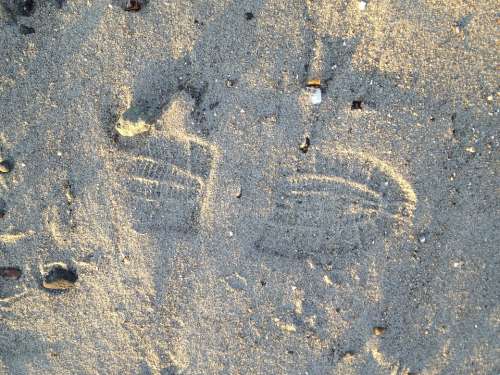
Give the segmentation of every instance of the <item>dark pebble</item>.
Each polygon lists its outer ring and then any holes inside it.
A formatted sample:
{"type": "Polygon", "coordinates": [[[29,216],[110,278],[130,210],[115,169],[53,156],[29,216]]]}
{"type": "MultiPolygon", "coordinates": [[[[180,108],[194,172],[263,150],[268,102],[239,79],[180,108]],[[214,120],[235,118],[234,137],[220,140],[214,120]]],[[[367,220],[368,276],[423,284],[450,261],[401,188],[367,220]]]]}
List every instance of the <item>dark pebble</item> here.
{"type": "Polygon", "coordinates": [[[0,276],[3,278],[12,280],[16,280],[20,278],[22,274],[22,272],[20,268],[16,267],[0,267],[0,276]]]}
{"type": "Polygon", "coordinates": [[[2,160],[4,161],[0,161],[0,173],[9,173],[12,169],[12,163],[6,160],[2,160]]]}
{"type": "Polygon", "coordinates": [[[59,264],[53,266],[50,270],[45,277],[43,281],[43,287],[47,289],[54,289],[59,290],[73,288],[75,283],[78,279],[78,276],[76,270],[69,268],[64,265],[59,264]]]}
{"type": "Polygon", "coordinates": [[[136,12],[141,10],[141,3],[137,0],[128,0],[126,5],[125,8],[126,11],[134,11],[136,12]]]}
{"type": "Polygon", "coordinates": [[[251,12],[246,12],[245,15],[246,20],[252,20],[254,18],[254,14],[251,12]]]}
{"type": "Polygon", "coordinates": [[[356,100],[352,102],[352,104],[351,109],[354,110],[361,110],[362,108],[362,101],[360,101],[356,100]]]}

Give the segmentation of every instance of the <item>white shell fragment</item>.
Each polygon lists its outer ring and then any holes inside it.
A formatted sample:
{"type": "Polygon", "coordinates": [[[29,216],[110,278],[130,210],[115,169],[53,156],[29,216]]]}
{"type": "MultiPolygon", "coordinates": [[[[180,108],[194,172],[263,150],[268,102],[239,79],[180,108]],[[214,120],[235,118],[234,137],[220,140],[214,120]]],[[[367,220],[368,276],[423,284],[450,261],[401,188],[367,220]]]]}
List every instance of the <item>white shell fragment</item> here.
{"type": "MultiPolygon", "coordinates": [[[[116,132],[120,135],[124,137],[133,137],[145,133],[149,132],[151,130],[151,126],[145,122],[143,117],[144,115],[143,111],[137,106],[133,106],[128,108],[125,112],[121,113],[119,118],[115,127],[116,132]]],[[[134,4],[138,2],[135,0],[134,4]]]]}
{"type": "Polygon", "coordinates": [[[144,133],[148,132],[150,129],[150,125],[146,124],[145,122],[140,120],[135,122],[126,120],[121,118],[115,128],[118,133],[122,136],[127,137],[132,137],[144,133]]]}
{"type": "Polygon", "coordinates": [[[320,104],[322,101],[322,96],[321,89],[316,87],[308,87],[307,90],[308,90],[310,103],[314,105],[320,104]]]}
{"type": "Polygon", "coordinates": [[[359,1],[358,4],[358,8],[360,11],[364,11],[366,9],[367,3],[366,1],[359,1]]]}

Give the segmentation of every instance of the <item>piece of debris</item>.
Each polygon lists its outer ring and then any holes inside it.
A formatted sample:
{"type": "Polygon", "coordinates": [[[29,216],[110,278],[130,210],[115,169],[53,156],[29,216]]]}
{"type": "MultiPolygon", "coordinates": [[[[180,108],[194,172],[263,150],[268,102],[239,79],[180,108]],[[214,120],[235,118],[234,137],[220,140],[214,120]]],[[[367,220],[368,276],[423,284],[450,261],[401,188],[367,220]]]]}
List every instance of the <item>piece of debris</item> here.
{"type": "Polygon", "coordinates": [[[365,1],[358,1],[358,8],[361,12],[362,11],[366,10],[367,4],[367,2],[365,1]]]}
{"type": "Polygon", "coordinates": [[[320,88],[321,84],[321,80],[319,79],[309,79],[307,82],[306,86],[309,87],[313,87],[320,88]]]}
{"type": "Polygon", "coordinates": [[[245,15],[246,20],[252,20],[254,18],[254,14],[251,12],[246,12],[245,15]]]}
{"type": "Polygon", "coordinates": [[[309,93],[309,97],[311,104],[316,105],[321,103],[322,102],[321,81],[318,79],[309,79],[306,84],[307,88],[307,92],[309,93]]]}
{"type": "Polygon", "coordinates": [[[306,136],[303,142],[299,147],[299,148],[304,154],[307,153],[310,145],[310,138],[307,136],[306,136]]]}
{"type": "Polygon", "coordinates": [[[362,108],[362,101],[358,100],[356,100],[352,102],[351,110],[361,110],[362,108]]]}
{"type": "Polygon", "coordinates": [[[242,190],[241,186],[239,187],[238,188],[235,195],[236,198],[241,198],[242,194],[242,190]]]}
{"type": "Polygon", "coordinates": [[[55,263],[51,265],[50,264],[50,268],[44,277],[43,283],[43,287],[47,289],[58,290],[62,290],[69,289],[75,287],[75,283],[78,279],[78,276],[76,270],[69,267],[63,263],[55,263]]]}
{"type": "Polygon", "coordinates": [[[127,0],[127,3],[125,7],[125,11],[132,11],[136,12],[140,10],[141,10],[141,3],[137,0],[127,0]]]}
{"type": "Polygon", "coordinates": [[[420,236],[419,234],[419,242],[423,244],[425,243],[427,239],[426,238],[425,234],[421,234],[420,236]]]}
{"type": "Polygon", "coordinates": [[[12,280],[16,280],[20,278],[22,274],[22,272],[20,268],[16,267],[0,267],[0,276],[3,278],[12,280]]]}
{"type": "Polygon", "coordinates": [[[386,328],[385,327],[377,326],[372,329],[373,334],[376,336],[380,336],[384,334],[386,330],[386,328]]]}
{"type": "Polygon", "coordinates": [[[316,105],[321,104],[322,100],[322,96],[321,89],[319,88],[314,88],[310,87],[306,90],[309,92],[310,96],[309,95],[310,102],[311,104],[316,105]]]}
{"type": "Polygon", "coordinates": [[[226,87],[230,88],[235,86],[237,82],[237,81],[233,79],[230,79],[226,80],[226,87]]]}

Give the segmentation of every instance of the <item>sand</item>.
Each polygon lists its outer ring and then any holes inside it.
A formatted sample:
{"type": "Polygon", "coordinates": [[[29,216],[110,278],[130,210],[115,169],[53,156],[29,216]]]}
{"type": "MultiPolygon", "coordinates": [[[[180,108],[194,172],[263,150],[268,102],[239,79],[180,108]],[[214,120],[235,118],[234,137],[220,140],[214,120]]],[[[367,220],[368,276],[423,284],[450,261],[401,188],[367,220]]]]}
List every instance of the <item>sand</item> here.
{"type": "Polygon", "coordinates": [[[148,1],[139,11],[125,11],[125,1],[1,0],[0,9],[0,160],[4,160],[0,183],[0,374],[499,374],[499,237],[498,3],[486,0],[462,1],[299,1],[265,0],[148,1]],[[308,80],[320,80],[321,104],[312,104],[308,80]]]}

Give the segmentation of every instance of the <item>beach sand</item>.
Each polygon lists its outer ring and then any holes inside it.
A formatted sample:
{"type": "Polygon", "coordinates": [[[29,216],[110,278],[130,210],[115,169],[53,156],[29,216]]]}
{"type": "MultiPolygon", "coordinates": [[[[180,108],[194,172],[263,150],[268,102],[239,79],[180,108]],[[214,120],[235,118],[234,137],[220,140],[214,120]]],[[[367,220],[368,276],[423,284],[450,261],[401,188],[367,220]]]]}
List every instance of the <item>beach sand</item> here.
{"type": "Polygon", "coordinates": [[[410,1],[262,0],[150,1],[129,12],[122,1],[0,0],[0,10],[0,184],[0,374],[499,374],[499,249],[498,2],[488,1],[410,1]],[[309,80],[320,80],[321,104],[312,104],[309,80]]]}

